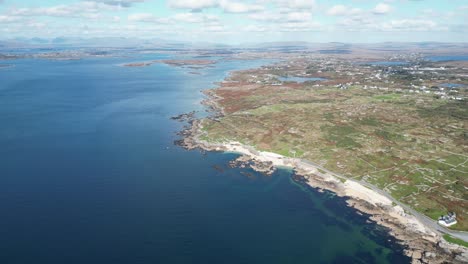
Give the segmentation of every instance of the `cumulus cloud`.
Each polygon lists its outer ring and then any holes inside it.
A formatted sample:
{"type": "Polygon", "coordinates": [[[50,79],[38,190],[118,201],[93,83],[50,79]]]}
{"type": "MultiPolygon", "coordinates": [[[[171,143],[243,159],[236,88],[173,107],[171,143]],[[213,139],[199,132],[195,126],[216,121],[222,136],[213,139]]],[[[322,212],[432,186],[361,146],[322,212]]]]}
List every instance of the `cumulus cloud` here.
{"type": "Polygon", "coordinates": [[[310,21],[308,22],[293,22],[281,23],[279,29],[280,31],[285,32],[304,32],[317,31],[322,29],[321,24],[317,22],[310,21]]]}
{"type": "Polygon", "coordinates": [[[374,9],[373,8],[373,13],[381,15],[386,14],[392,11],[392,7],[390,5],[383,3],[378,3],[374,9]]]}
{"type": "Polygon", "coordinates": [[[248,17],[253,20],[264,22],[271,22],[275,23],[288,22],[302,22],[311,21],[312,19],[312,14],[309,12],[302,11],[277,12],[265,11],[258,13],[250,14],[248,17]]]}
{"type": "Polygon", "coordinates": [[[182,9],[186,9],[199,10],[207,8],[217,7],[219,4],[217,0],[169,0],[168,3],[170,7],[175,8],[182,9]]]}
{"type": "Polygon", "coordinates": [[[117,6],[122,7],[130,7],[134,4],[137,3],[141,3],[147,1],[145,0],[87,0],[89,1],[106,4],[107,5],[117,6]]]}
{"type": "Polygon", "coordinates": [[[195,13],[179,13],[174,15],[170,17],[158,17],[152,14],[148,13],[135,13],[137,14],[132,14],[128,16],[128,20],[132,22],[138,22],[155,23],[164,24],[187,23],[210,23],[209,26],[217,25],[219,20],[218,16],[205,14],[195,13]]]}
{"type": "Polygon", "coordinates": [[[399,20],[392,20],[388,22],[386,22],[380,25],[380,29],[384,31],[424,31],[439,30],[443,30],[443,28],[439,28],[437,23],[433,21],[429,20],[417,19],[403,19],[399,20]]]}
{"type": "Polygon", "coordinates": [[[127,17],[128,21],[135,22],[139,22],[158,23],[163,23],[167,22],[163,20],[162,19],[157,17],[152,14],[148,13],[134,13],[136,14],[132,14],[127,17]]]}
{"type": "Polygon", "coordinates": [[[316,5],[315,0],[262,0],[264,1],[260,1],[260,3],[271,3],[277,6],[277,7],[289,9],[310,9],[316,7],[316,5]]]}
{"type": "Polygon", "coordinates": [[[223,0],[219,2],[219,6],[227,13],[248,13],[261,11],[264,9],[262,5],[252,4],[248,4],[240,2],[236,2],[225,0],[223,0]]]}
{"type": "MultiPolygon", "coordinates": [[[[450,15],[447,9],[440,10],[430,5],[412,15],[397,14],[393,17],[387,14],[398,11],[390,5],[398,0],[378,0],[374,5],[364,8],[358,4],[358,0],[341,2],[345,4],[328,4],[311,0],[165,0],[173,15],[159,16],[149,11],[129,13],[132,7],[145,3],[149,5],[159,0],[76,0],[71,3],[52,5],[45,5],[41,7],[14,5],[8,6],[0,15],[0,32],[16,30],[25,34],[34,33],[33,28],[41,29],[39,33],[51,31],[64,32],[62,21],[71,20],[76,24],[65,31],[69,35],[85,32],[89,34],[110,35],[132,34],[134,36],[146,36],[153,32],[174,34],[184,38],[188,34],[207,34],[203,36],[224,35],[233,39],[243,32],[262,32],[254,35],[280,35],[286,32],[302,32],[323,31],[327,33],[339,34],[345,31],[380,32],[380,34],[393,35],[387,32],[428,32],[454,31],[466,32],[466,23],[455,24],[455,15],[461,22],[466,15],[467,5],[461,5],[451,11],[454,15],[450,15]],[[314,17],[318,13],[336,17],[317,22],[322,16],[314,17]],[[235,19],[246,19],[248,23],[236,23],[235,19]],[[89,19],[102,21],[106,23],[90,23],[89,19]],[[208,12],[200,12],[210,8],[215,9],[208,12]],[[212,15],[211,11],[224,14],[212,15]],[[80,28],[87,23],[86,27],[80,28]]],[[[13,2],[1,0],[2,7],[13,2]]]]}
{"type": "Polygon", "coordinates": [[[13,23],[18,22],[22,19],[21,17],[5,15],[0,15],[0,23],[13,23]]]}
{"type": "Polygon", "coordinates": [[[253,20],[257,20],[257,24],[248,26],[242,29],[245,31],[260,32],[304,32],[321,30],[323,25],[313,20],[312,13],[308,11],[304,10],[288,9],[283,9],[281,10],[269,11],[265,11],[257,13],[250,14],[248,17],[253,20]],[[258,25],[258,22],[265,23],[265,25],[258,25]]]}
{"type": "Polygon", "coordinates": [[[242,1],[222,0],[169,0],[169,6],[173,8],[180,9],[189,9],[193,11],[200,11],[207,8],[220,8],[226,13],[246,13],[257,12],[264,9],[263,5],[241,2],[242,1]]]}
{"type": "Polygon", "coordinates": [[[448,27],[441,26],[436,22],[431,20],[423,19],[397,19],[386,21],[380,21],[374,17],[364,16],[355,16],[353,17],[346,17],[339,21],[336,25],[335,31],[336,30],[370,32],[376,32],[380,31],[387,32],[419,32],[434,31],[432,32],[446,31],[448,27]]]}
{"type": "Polygon", "coordinates": [[[263,32],[267,31],[267,28],[264,26],[257,25],[255,24],[251,24],[253,25],[248,25],[242,28],[243,31],[252,32],[263,32]]]}
{"type": "Polygon", "coordinates": [[[313,18],[312,17],[311,13],[305,12],[290,12],[285,15],[284,20],[287,22],[300,22],[309,21],[313,18]]]}
{"type": "Polygon", "coordinates": [[[180,13],[173,16],[172,19],[176,21],[176,22],[193,23],[211,22],[219,20],[218,19],[218,17],[214,15],[201,14],[191,13],[180,13]]]}
{"type": "Polygon", "coordinates": [[[340,16],[359,15],[362,11],[362,10],[358,8],[352,8],[347,6],[341,5],[333,5],[327,12],[327,14],[333,16],[340,16]]]}
{"type": "Polygon", "coordinates": [[[223,25],[219,24],[215,24],[211,25],[207,25],[203,27],[203,31],[208,32],[225,32],[226,30],[226,29],[223,25]]]}
{"type": "Polygon", "coordinates": [[[87,1],[85,2],[79,2],[74,4],[66,5],[59,5],[48,7],[22,8],[16,8],[10,9],[8,14],[14,16],[41,16],[64,17],[78,17],[84,14],[93,14],[108,10],[117,10],[119,7],[96,2],[87,1]]]}
{"type": "Polygon", "coordinates": [[[368,16],[354,16],[350,17],[345,17],[339,21],[337,22],[335,30],[354,31],[367,31],[376,30],[375,25],[378,23],[374,19],[368,16]]]}

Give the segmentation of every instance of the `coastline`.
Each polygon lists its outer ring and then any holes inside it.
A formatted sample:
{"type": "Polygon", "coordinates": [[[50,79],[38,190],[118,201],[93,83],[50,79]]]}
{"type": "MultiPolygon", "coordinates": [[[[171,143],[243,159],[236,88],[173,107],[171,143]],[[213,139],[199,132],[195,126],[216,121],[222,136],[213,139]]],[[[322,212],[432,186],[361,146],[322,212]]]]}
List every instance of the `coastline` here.
{"type": "MultiPolygon", "coordinates": [[[[449,243],[442,238],[442,233],[417,218],[391,199],[373,189],[356,181],[338,177],[332,172],[323,171],[312,163],[296,158],[292,158],[269,152],[258,151],[254,147],[244,145],[238,142],[222,142],[218,143],[210,142],[200,139],[204,135],[203,126],[203,119],[194,119],[187,120],[190,126],[179,134],[183,137],[177,144],[188,150],[197,149],[204,151],[231,152],[240,154],[239,158],[232,162],[232,166],[249,166],[255,170],[269,175],[278,167],[286,167],[294,169],[294,175],[301,178],[310,187],[334,192],[337,196],[347,198],[347,204],[359,211],[370,215],[370,220],[389,229],[390,235],[396,238],[398,242],[406,247],[405,254],[411,258],[413,263],[468,263],[468,248],[449,243]]],[[[201,103],[207,107],[212,114],[209,118],[214,119],[224,116],[224,112],[217,102],[220,98],[211,90],[202,91],[206,97],[201,103]]]]}
{"type": "Polygon", "coordinates": [[[297,159],[285,157],[271,152],[260,152],[248,146],[243,145],[237,142],[219,143],[211,143],[198,139],[202,128],[200,120],[195,120],[190,130],[195,133],[191,134],[183,139],[183,146],[187,149],[194,149],[198,148],[207,151],[230,152],[241,154],[237,162],[253,162],[249,166],[260,172],[269,174],[277,167],[284,167],[293,168],[295,175],[303,178],[306,184],[312,187],[334,192],[337,196],[347,198],[348,205],[364,213],[371,215],[370,219],[380,225],[389,229],[391,235],[398,239],[400,243],[407,247],[405,254],[413,259],[414,263],[445,263],[449,258],[451,263],[466,263],[468,259],[468,249],[448,243],[436,232],[425,226],[412,215],[406,213],[402,207],[394,204],[390,199],[354,181],[347,181],[343,182],[334,176],[322,174],[315,168],[297,159]]]}

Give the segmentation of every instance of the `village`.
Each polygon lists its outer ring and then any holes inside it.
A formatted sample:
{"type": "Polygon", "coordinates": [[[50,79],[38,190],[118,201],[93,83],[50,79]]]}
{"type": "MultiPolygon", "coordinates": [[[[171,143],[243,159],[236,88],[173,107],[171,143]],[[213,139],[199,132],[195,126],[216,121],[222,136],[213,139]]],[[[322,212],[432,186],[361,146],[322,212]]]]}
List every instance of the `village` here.
{"type": "Polygon", "coordinates": [[[312,87],[326,87],[333,86],[340,89],[358,88],[365,89],[373,89],[395,93],[410,93],[431,95],[441,99],[461,101],[467,99],[468,76],[467,71],[468,63],[461,64],[448,61],[442,62],[433,62],[426,60],[419,54],[410,54],[386,57],[381,61],[368,61],[357,62],[352,59],[329,57],[317,57],[316,55],[294,58],[285,62],[280,62],[273,66],[266,66],[247,77],[246,82],[280,87],[291,82],[303,83],[312,87]]]}

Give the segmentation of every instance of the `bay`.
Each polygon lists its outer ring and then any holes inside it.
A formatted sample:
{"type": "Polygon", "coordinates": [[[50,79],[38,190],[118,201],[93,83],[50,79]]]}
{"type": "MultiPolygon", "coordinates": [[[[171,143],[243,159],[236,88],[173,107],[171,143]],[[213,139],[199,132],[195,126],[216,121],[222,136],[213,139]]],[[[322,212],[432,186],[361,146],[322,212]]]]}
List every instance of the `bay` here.
{"type": "Polygon", "coordinates": [[[206,115],[200,103],[203,97],[199,90],[215,87],[213,82],[220,81],[232,70],[258,67],[271,61],[220,61],[214,67],[197,70],[197,74],[190,74],[193,70],[172,67],[160,64],[140,68],[121,67],[121,63],[171,58],[175,55],[159,54],[133,55],[129,58],[97,58],[68,61],[35,60],[27,59],[10,61],[15,66],[0,70],[0,244],[0,263],[404,263],[410,260],[402,254],[402,249],[384,228],[368,222],[368,216],[359,214],[331,192],[322,193],[293,180],[291,170],[278,170],[273,176],[264,176],[248,169],[228,168],[228,161],[236,158],[235,154],[211,153],[184,150],[172,144],[184,124],[171,120],[172,116],[197,109],[199,117],[206,115]]]}

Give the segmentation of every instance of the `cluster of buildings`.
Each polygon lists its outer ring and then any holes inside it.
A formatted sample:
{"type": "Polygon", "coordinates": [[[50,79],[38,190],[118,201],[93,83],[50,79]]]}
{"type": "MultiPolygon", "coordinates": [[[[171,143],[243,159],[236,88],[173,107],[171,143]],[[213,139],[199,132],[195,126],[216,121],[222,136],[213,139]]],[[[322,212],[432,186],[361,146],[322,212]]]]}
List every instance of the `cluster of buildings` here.
{"type": "Polygon", "coordinates": [[[285,63],[272,66],[266,66],[262,68],[262,71],[251,74],[246,81],[251,83],[262,84],[267,84],[275,86],[281,86],[284,82],[277,77],[287,75],[297,77],[310,78],[310,76],[323,76],[329,79],[324,83],[318,83],[313,86],[332,85],[340,89],[347,89],[355,85],[360,86],[364,89],[376,89],[401,93],[432,94],[438,98],[450,100],[466,100],[466,89],[468,89],[468,85],[461,85],[457,84],[465,80],[459,69],[448,71],[446,67],[427,67],[432,65],[424,62],[418,54],[408,54],[404,55],[396,55],[388,59],[389,65],[384,62],[371,63],[367,62],[365,63],[353,62],[332,57],[314,58],[302,57],[293,59],[285,63]],[[399,64],[393,60],[407,61],[411,63],[403,63],[399,64]]]}

